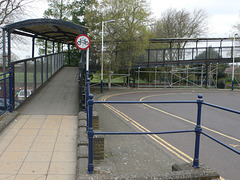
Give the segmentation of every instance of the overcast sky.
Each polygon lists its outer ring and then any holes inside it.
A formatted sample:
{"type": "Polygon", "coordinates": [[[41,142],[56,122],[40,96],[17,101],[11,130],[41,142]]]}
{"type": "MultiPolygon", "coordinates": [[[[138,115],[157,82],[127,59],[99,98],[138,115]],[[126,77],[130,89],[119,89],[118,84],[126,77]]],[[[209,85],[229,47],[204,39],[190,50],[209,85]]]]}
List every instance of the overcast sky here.
{"type": "Polygon", "coordinates": [[[151,4],[151,10],[156,18],[162,17],[161,16],[162,12],[170,8],[175,8],[179,10],[183,8],[187,10],[192,11],[197,8],[200,9],[204,9],[206,12],[208,16],[208,26],[209,30],[208,37],[228,37],[232,34],[235,34],[232,27],[238,22],[240,22],[240,1],[238,0],[149,0],[151,4]]]}
{"type": "MultiPolygon", "coordinates": [[[[154,17],[156,18],[160,18],[163,12],[170,8],[175,8],[179,10],[183,8],[192,12],[195,9],[204,9],[208,16],[208,27],[209,31],[208,33],[208,37],[228,37],[235,34],[233,27],[236,23],[240,22],[240,0],[146,0],[150,3],[150,7],[154,17]]],[[[39,7],[39,1],[35,1],[38,5],[38,17],[42,17],[43,11],[47,9],[47,0],[41,0],[41,10],[39,7]]]]}
{"type": "MultiPolygon", "coordinates": [[[[212,37],[228,37],[232,36],[237,32],[234,32],[233,27],[236,23],[240,22],[240,0],[147,0],[149,4],[154,17],[156,18],[160,18],[163,12],[170,8],[175,8],[179,10],[184,8],[187,10],[192,11],[197,8],[205,10],[208,16],[208,32],[207,36],[211,38],[212,37]]],[[[40,0],[36,1],[34,6],[33,4],[32,10],[35,15],[36,16],[31,18],[42,18],[44,10],[48,8],[47,0],[40,0]]]]}

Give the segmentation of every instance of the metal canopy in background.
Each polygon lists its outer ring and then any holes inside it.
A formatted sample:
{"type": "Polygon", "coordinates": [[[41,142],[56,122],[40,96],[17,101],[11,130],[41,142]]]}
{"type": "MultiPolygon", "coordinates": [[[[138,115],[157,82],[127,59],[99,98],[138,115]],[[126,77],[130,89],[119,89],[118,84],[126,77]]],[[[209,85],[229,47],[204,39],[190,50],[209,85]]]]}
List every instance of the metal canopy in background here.
{"type": "Polygon", "coordinates": [[[207,41],[211,42],[215,41],[216,42],[227,40],[229,41],[233,41],[233,38],[154,38],[156,39],[151,39],[149,40],[151,44],[152,43],[171,43],[186,42],[198,42],[202,41],[207,42],[207,41]]]}
{"type": "Polygon", "coordinates": [[[43,39],[56,42],[67,44],[74,44],[76,36],[77,37],[80,33],[85,34],[87,30],[87,28],[83,26],[69,22],[59,20],[51,19],[29,19],[31,20],[26,20],[18,22],[8,25],[7,25],[2,29],[10,33],[17,34],[25,36],[43,39]]]}
{"type": "Polygon", "coordinates": [[[239,54],[240,46],[235,44],[235,40],[240,40],[240,38],[163,38],[159,39],[149,39],[149,47],[145,51],[143,55],[136,58],[134,66],[135,68],[142,67],[171,66],[177,66],[181,64],[184,65],[202,64],[217,63],[233,63],[233,57],[235,62],[240,62],[240,56],[239,54]]]}

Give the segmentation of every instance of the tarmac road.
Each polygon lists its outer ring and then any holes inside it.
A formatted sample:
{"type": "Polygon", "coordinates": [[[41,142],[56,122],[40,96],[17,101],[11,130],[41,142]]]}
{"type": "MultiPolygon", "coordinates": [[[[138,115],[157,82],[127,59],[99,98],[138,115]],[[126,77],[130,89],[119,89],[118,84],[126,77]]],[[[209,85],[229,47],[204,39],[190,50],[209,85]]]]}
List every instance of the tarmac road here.
{"type": "MultiPolygon", "coordinates": [[[[124,105],[111,104],[112,107],[123,113],[130,119],[129,124],[139,131],[145,130],[154,131],[166,131],[179,130],[194,129],[197,116],[197,105],[193,104],[154,104],[146,105],[142,104],[128,105],[124,104],[124,105]],[[138,126],[134,122],[138,122],[138,126]]],[[[232,91],[207,90],[199,89],[158,89],[151,90],[148,89],[144,90],[136,90],[129,92],[114,93],[110,96],[104,96],[106,101],[114,100],[119,101],[156,101],[191,100],[197,100],[198,94],[203,94],[203,101],[210,103],[226,107],[240,111],[240,92],[238,91],[230,92],[232,91]]],[[[211,135],[227,144],[240,150],[240,120],[239,115],[204,106],[203,105],[202,118],[203,131],[211,135]]],[[[224,179],[239,180],[239,170],[240,156],[209,139],[201,135],[200,154],[200,161],[218,172],[224,179]]],[[[149,141],[153,141],[156,145],[172,157],[179,161],[192,162],[194,151],[195,133],[187,133],[183,134],[163,135],[158,136],[162,139],[164,146],[150,138],[149,141]]],[[[122,121],[127,121],[125,117],[122,121]]]]}

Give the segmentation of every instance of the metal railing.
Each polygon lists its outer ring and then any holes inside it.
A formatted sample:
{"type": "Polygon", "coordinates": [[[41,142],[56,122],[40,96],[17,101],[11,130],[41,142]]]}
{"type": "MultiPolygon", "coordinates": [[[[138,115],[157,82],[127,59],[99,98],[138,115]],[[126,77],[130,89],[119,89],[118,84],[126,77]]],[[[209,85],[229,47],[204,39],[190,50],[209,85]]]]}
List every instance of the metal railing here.
{"type": "Polygon", "coordinates": [[[232,151],[238,154],[239,156],[240,152],[240,151],[237,150],[222,142],[210,135],[205,132],[203,132],[201,125],[202,105],[204,105],[212,107],[226,111],[238,114],[240,114],[240,111],[235,110],[208,103],[203,101],[203,97],[202,94],[198,95],[198,99],[193,101],[93,101],[93,96],[90,92],[90,81],[88,80],[87,82],[86,89],[88,96],[88,98],[86,98],[87,103],[86,107],[87,111],[87,130],[89,145],[88,169],[88,171],[89,175],[90,174],[94,173],[93,158],[93,136],[96,135],[134,135],[161,134],[169,134],[184,133],[195,132],[195,149],[194,153],[193,164],[192,166],[195,168],[199,168],[199,159],[200,139],[200,135],[202,134],[232,151]],[[197,120],[195,128],[196,129],[171,131],[147,132],[94,132],[93,125],[93,105],[95,104],[196,104],[197,106],[197,120]]]}
{"type": "Polygon", "coordinates": [[[0,77],[0,116],[4,114],[7,111],[12,112],[13,108],[12,87],[12,75],[13,73],[11,67],[8,72],[1,74],[0,75],[1,79],[0,77]]]}
{"type": "MultiPolygon", "coordinates": [[[[143,55],[135,59],[135,66],[148,66],[152,65],[173,64],[189,64],[203,62],[231,62],[233,57],[233,46],[227,46],[225,47],[201,47],[187,48],[189,47],[182,48],[178,48],[156,49],[147,49],[143,55]]],[[[240,53],[235,53],[236,57],[239,62],[240,53]]],[[[239,52],[240,48],[240,46],[236,46],[235,49],[236,52],[239,52]]]]}
{"type": "Polygon", "coordinates": [[[64,54],[62,51],[61,53],[51,54],[49,55],[36,57],[12,62],[10,65],[13,70],[13,84],[12,82],[13,89],[12,96],[14,97],[13,100],[13,109],[14,109],[24,101],[33,93],[40,87],[53,75],[64,65],[64,54]]]}

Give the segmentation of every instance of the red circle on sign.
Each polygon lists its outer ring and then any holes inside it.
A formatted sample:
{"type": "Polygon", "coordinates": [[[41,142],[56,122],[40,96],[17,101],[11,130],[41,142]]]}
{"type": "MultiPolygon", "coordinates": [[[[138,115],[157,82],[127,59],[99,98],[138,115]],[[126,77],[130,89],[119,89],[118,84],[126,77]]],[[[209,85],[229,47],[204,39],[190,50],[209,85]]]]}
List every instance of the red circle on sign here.
{"type": "Polygon", "coordinates": [[[75,44],[77,47],[78,48],[82,50],[85,50],[89,48],[91,44],[91,40],[90,39],[87,35],[83,34],[82,34],[78,36],[77,37],[75,40],[75,44]]]}

